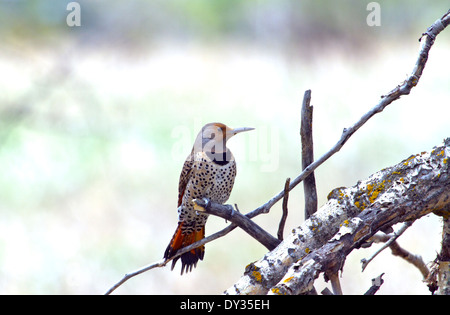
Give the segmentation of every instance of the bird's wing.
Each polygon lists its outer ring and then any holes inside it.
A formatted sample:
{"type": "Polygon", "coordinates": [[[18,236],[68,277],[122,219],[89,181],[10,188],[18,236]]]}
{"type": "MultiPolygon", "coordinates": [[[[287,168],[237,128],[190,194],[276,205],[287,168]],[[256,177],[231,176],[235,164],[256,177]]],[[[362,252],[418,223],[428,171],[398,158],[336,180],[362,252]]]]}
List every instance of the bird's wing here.
{"type": "Polygon", "coordinates": [[[192,168],[194,162],[193,153],[191,153],[187,158],[184,163],[180,176],[179,180],[178,193],[178,203],[177,207],[180,207],[185,191],[187,185],[191,176],[192,168]]]}

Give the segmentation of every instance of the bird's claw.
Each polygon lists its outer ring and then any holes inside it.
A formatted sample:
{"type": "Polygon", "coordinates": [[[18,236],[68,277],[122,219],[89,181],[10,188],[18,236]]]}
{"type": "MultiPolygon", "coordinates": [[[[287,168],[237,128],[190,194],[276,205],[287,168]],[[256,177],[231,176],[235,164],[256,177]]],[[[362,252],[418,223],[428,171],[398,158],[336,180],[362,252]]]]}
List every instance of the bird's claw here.
{"type": "Polygon", "coordinates": [[[210,200],[207,198],[203,198],[199,199],[194,199],[192,200],[193,206],[195,211],[206,212],[206,210],[210,205],[210,200]]]}

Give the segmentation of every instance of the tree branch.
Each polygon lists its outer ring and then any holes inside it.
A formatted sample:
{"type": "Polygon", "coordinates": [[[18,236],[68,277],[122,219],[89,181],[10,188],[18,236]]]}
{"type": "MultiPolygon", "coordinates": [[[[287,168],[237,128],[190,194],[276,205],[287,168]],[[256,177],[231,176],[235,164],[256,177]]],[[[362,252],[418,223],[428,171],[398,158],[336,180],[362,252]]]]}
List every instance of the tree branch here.
{"type": "Polygon", "coordinates": [[[385,234],[376,234],[368,241],[372,241],[376,243],[381,242],[387,243],[383,247],[376,252],[368,261],[364,259],[361,261],[363,265],[363,271],[367,265],[377,254],[383,250],[388,247],[391,249],[392,255],[402,258],[406,261],[417,267],[422,274],[423,278],[426,279],[429,274],[429,270],[427,266],[420,255],[415,255],[402,248],[397,242],[396,239],[407,229],[411,222],[406,222],[395,234],[394,236],[390,236],[385,234]]]}
{"type": "Polygon", "coordinates": [[[438,282],[439,294],[446,295],[450,295],[450,205],[447,210],[448,212],[444,218],[443,231],[443,236],[442,247],[438,263],[438,282]]]}
{"type": "Polygon", "coordinates": [[[384,274],[383,272],[381,275],[376,278],[372,279],[372,285],[369,289],[364,295],[375,295],[375,294],[379,289],[384,282],[384,281],[382,278],[382,277],[384,274]]]}
{"type": "MultiPolygon", "coordinates": [[[[353,125],[348,128],[344,128],[341,138],[337,142],[332,148],[318,159],[305,168],[302,173],[292,180],[289,189],[290,191],[294,188],[308,176],[319,166],[340,150],[350,137],[371,118],[376,114],[381,112],[390,104],[401,96],[409,94],[413,87],[417,85],[427,61],[429,52],[437,35],[450,24],[450,20],[450,9],[442,18],[433,23],[422,36],[421,41],[421,45],[418,58],[412,72],[405,81],[387,94],[382,96],[381,101],[365,114],[353,125]]],[[[283,197],[285,191],[281,191],[266,203],[253,211],[252,217],[260,213],[265,213],[269,212],[270,208],[283,197]]]]}
{"type": "Polygon", "coordinates": [[[224,205],[212,202],[205,198],[201,199],[194,199],[193,201],[196,205],[193,209],[209,214],[215,215],[230,221],[235,225],[238,226],[259,242],[265,246],[269,250],[273,250],[281,241],[271,235],[254,222],[247,217],[243,215],[237,211],[235,211],[231,205],[224,205]]]}
{"type": "MultiPolygon", "coordinates": [[[[354,206],[361,210],[372,207],[373,203],[385,186],[385,182],[374,182],[365,188],[361,186],[362,191],[366,191],[366,195],[363,199],[361,193],[351,206],[343,208],[343,204],[348,195],[340,189],[336,189],[328,196],[335,200],[343,199],[336,205],[329,202],[321,208],[321,214],[317,213],[300,226],[291,237],[278,246],[272,253],[278,257],[282,255],[283,259],[272,260],[271,255],[267,255],[261,260],[247,266],[244,276],[232,287],[225,292],[231,294],[263,294],[272,288],[272,292],[277,293],[286,286],[281,282],[278,287],[274,287],[295,261],[302,259],[313,249],[324,247],[329,238],[329,234],[334,235],[337,231],[334,219],[340,224],[348,224],[347,217],[354,217],[354,206]],[[313,233],[319,226],[327,226],[327,229],[317,230],[324,233],[313,233]],[[254,279],[255,273],[259,276],[254,279]]],[[[418,58],[410,76],[400,85],[381,98],[378,104],[363,116],[352,126],[344,130],[340,139],[327,153],[311,164],[298,176],[290,183],[291,190],[327,159],[340,150],[353,133],[372,117],[402,95],[407,95],[418,82],[421,76],[427,60],[429,52],[437,35],[450,23],[450,9],[445,15],[430,26],[421,38],[421,45],[418,58]]],[[[286,281],[296,279],[293,286],[294,290],[287,289],[283,292],[300,292],[310,289],[318,273],[322,268],[322,264],[309,260],[305,267],[294,267],[293,275],[284,279],[286,281]],[[295,270],[300,269],[304,272],[295,274],[295,270]],[[311,267],[307,273],[306,267],[311,267]]],[[[267,213],[273,205],[282,198],[284,192],[282,191],[266,203],[253,211],[253,213],[267,213]]],[[[378,219],[382,223],[380,230],[392,226],[393,221],[378,219]]],[[[397,201],[392,199],[391,203],[395,205],[397,201]]],[[[373,230],[372,226],[368,226],[369,231],[373,230]]],[[[405,180],[402,176],[400,184],[405,180]]],[[[403,164],[408,165],[408,159],[403,164]]],[[[343,263],[342,259],[335,260],[343,263]]],[[[329,257],[338,258],[330,254],[329,257]]],[[[391,213],[387,211],[380,214],[391,213]]],[[[450,142],[447,138],[446,145],[450,142]]],[[[354,249],[350,245],[349,250],[354,249]]]]}
{"type": "Polygon", "coordinates": [[[290,178],[287,178],[285,184],[284,193],[285,191],[285,193],[282,204],[282,216],[280,220],[279,226],[277,234],[279,240],[282,241],[283,239],[283,235],[285,224],[288,214],[288,206],[289,190],[290,178]]]}
{"type": "Polygon", "coordinates": [[[362,264],[362,271],[364,271],[368,264],[380,253],[385,249],[393,244],[413,223],[412,221],[409,221],[404,223],[400,229],[391,237],[385,235],[387,238],[384,245],[378,250],[368,259],[363,259],[361,260],[362,264]]]}
{"type": "MultiPolygon", "coordinates": [[[[301,125],[300,132],[302,148],[302,168],[303,170],[314,161],[314,157],[312,128],[313,108],[310,104],[311,96],[311,90],[307,90],[304,94],[301,113],[301,125]]],[[[303,180],[305,204],[304,213],[305,220],[309,218],[314,213],[317,211],[317,193],[314,172],[310,172],[312,173],[303,180]]]]}
{"type": "Polygon", "coordinates": [[[258,261],[249,265],[244,274],[226,293],[231,294],[264,294],[268,292],[276,294],[299,294],[310,289],[318,275],[323,272],[338,272],[342,267],[346,257],[353,249],[358,248],[377,232],[400,222],[415,220],[435,210],[442,209],[450,204],[450,176],[449,172],[450,158],[450,137],[444,143],[430,152],[414,155],[396,165],[380,171],[352,187],[335,189],[330,193],[328,202],[284,240],[277,248],[258,261]]]}
{"type": "Polygon", "coordinates": [[[443,220],[442,243],[440,252],[434,261],[428,276],[425,281],[433,295],[438,289],[438,294],[445,295],[450,295],[450,205],[445,208],[434,212],[436,215],[442,216],[443,220]]]}
{"type": "Polygon", "coordinates": [[[158,267],[162,267],[166,265],[169,261],[175,258],[175,257],[170,258],[172,259],[157,261],[159,262],[152,263],[135,271],[125,274],[123,278],[111,287],[105,294],[105,295],[109,295],[125,282],[133,277],[150,270],[158,267]]]}

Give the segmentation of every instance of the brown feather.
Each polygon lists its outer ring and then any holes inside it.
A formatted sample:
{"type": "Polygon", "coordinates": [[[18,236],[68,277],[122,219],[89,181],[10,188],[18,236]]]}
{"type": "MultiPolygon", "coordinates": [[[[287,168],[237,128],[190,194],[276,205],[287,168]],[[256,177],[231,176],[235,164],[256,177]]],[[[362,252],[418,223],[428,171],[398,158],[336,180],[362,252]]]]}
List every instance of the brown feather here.
{"type": "Polygon", "coordinates": [[[178,193],[178,202],[177,207],[180,207],[181,205],[185,190],[190,178],[192,169],[193,161],[193,153],[191,152],[192,153],[188,156],[183,165],[179,180],[178,193]]]}

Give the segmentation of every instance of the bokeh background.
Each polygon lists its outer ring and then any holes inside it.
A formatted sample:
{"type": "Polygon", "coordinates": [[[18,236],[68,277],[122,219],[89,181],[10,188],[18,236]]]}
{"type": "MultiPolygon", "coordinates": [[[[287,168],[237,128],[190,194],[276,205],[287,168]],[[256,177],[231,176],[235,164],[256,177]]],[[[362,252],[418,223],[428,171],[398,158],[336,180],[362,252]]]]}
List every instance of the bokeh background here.
{"type": "MultiPolygon", "coordinates": [[[[316,158],[327,151],[339,138],[343,129],[357,120],[410,73],[417,57],[420,34],[448,10],[448,1],[378,1],[381,7],[381,26],[369,27],[366,22],[368,1],[354,0],[329,1],[259,0],[178,0],[78,1],[81,7],[81,27],[69,27],[66,23],[68,0],[0,0],[0,294],[102,294],[126,273],[161,258],[177,224],[176,204],[178,176],[196,134],[204,123],[219,121],[234,127],[256,127],[255,131],[233,138],[229,144],[238,162],[238,176],[229,203],[237,203],[242,212],[253,210],[281,190],[287,177],[295,177],[301,170],[299,130],[300,109],[304,90],[311,89],[314,108],[314,140],[316,158]]],[[[449,75],[450,30],[445,30],[437,39],[420,82],[410,95],[401,98],[372,119],[350,139],[341,151],[316,171],[320,206],[333,188],[350,185],[413,154],[429,150],[450,135],[450,79],[449,75]]],[[[218,294],[233,284],[242,274],[246,265],[262,257],[266,250],[243,232],[236,230],[227,236],[207,245],[205,258],[192,273],[179,277],[179,266],[172,273],[169,267],[153,270],[130,280],[117,290],[116,294],[218,294]]],[[[386,250],[361,273],[360,259],[371,255],[378,246],[352,253],[348,258],[342,276],[343,293],[361,294],[371,286],[371,279],[384,272],[384,283],[378,294],[427,294],[420,272],[386,250]]],[[[399,240],[400,244],[429,263],[440,249],[441,222],[436,216],[430,215],[415,223],[399,240]]],[[[303,222],[303,192],[300,184],[291,194],[286,232],[303,222]]],[[[254,220],[275,235],[280,217],[281,205],[276,205],[269,213],[254,220]]],[[[222,219],[209,218],[207,235],[227,226],[222,219]]],[[[317,290],[322,290],[325,283],[318,281],[317,290]]]]}

